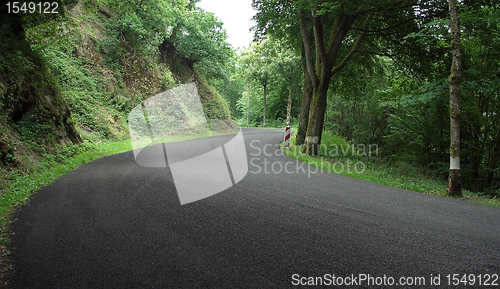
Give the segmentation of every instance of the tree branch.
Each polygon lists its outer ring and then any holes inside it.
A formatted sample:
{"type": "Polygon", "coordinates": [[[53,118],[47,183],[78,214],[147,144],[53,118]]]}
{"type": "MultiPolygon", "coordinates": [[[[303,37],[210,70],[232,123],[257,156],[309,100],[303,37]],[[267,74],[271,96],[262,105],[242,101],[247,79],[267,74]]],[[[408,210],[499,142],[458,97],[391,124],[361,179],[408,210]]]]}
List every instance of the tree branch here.
{"type": "Polygon", "coordinates": [[[340,20],[340,26],[338,27],[338,31],[339,32],[335,33],[335,38],[332,42],[328,52],[328,60],[330,64],[330,70],[331,68],[335,62],[335,60],[342,44],[342,42],[349,28],[351,20],[348,17],[344,16],[337,16],[338,18],[342,18],[342,20],[340,20]]]}
{"type": "MultiPolygon", "coordinates": [[[[360,36],[359,36],[351,50],[337,66],[332,69],[332,75],[336,74],[338,72],[344,68],[346,64],[347,64],[357,51],[362,41],[366,34],[366,32],[361,32],[360,36]]],[[[368,22],[371,18],[371,14],[370,16],[369,14],[365,20],[364,26],[366,26],[368,22]]]]}
{"type": "Polygon", "coordinates": [[[299,25],[303,43],[304,45],[305,58],[306,62],[307,70],[309,76],[314,86],[316,86],[319,82],[318,76],[316,74],[314,67],[312,55],[310,39],[306,27],[305,12],[302,8],[298,10],[299,25]]]}
{"type": "Polygon", "coordinates": [[[327,60],[327,56],[324,43],[323,36],[323,27],[320,16],[316,16],[316,12],[317,8],[314,8],[312,11],[313,21],[313,25],[315,38],[316,46],[318,53],[318,55],[321,59],[321,63],[325,64],[327,60]]]}
{"type": "Polygon", "coordinates": [[[346,64],[347,64],[357,51],[365,35],[365,34],[363,31],[360,36],[359,36],[351,50],[337,66],[332,69],[332,75],[336,74],[338,72],[344,68],[346,64]]]}
{"type": "Polygon", "coordinates": [[[367,54],[381,56],[392,58],[392,57],[396,57],[398,55],[385,53],[380,52],[368,51],[362,50],[358,50],[357,53],[363,54],[367,54]]]}
{"type": "Polygon", "coordinates": [[[340,29],[340,27],[342,27],[344,20],[345,22],[345,17],[343,17],[337,16],[336,18],[333,26],[330,33],[329,42],[327,52],[328,53],[330,52],[334,44],[335,39],[337,39],[337,36],[340,29]]]}

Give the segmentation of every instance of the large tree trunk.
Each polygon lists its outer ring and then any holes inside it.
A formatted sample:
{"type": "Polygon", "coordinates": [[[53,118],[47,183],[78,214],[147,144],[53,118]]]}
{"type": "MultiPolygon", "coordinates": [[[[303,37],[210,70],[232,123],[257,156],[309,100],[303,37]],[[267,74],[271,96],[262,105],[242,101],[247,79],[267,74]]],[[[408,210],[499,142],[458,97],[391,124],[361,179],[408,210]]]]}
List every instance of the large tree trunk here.
{"type": "MultiPolygon", "coordinates": [[[[320,80],[316,72],[318,65],[313,65],[313,46],[310,41],[310,37],[306,27],[306,12],[300,8],[298,12],[299,24],[304,50],[306,66],[306,72],[310,78],[313,93],[312,93],[305,139],[305,146],[304,151],[309,155],[315,155],[314,146],[315,142],[317,144],[320,138],[314,138],[313,134],[313,130],[316,120],[316,116],[320,98],[320,80]]],[[[319,63],[319,55],[316,55],[317,63],[319,63]]],[[[316,42],[317,51],[319,49],[316,42]]]]}
{"type": "Polygon", "coordinates": [[[328,92],[329,84],[332,78],[331,74],[324,77],[326,78],[320,87],[321,91],[319,92],[321,93],[320,100],[318,104],[317,112],[316,116],[315,127],[313,127],[313,135],[317,136],[318,137],[317,150],[318,154],[319,152],[319,146],[321,143],[322,132],[324,127],[325,114],[327,105],[327,96],[328,92]]]}
{"type": "Polygon", "coordinates": [[[453,58],[452,61],[451,72],[449,81],[450,85],[450,137],[451,141],[450,148],[450,160],[449,183],[447,194],[451,196],[458,197],[462,197],[461,184],[460,155],[460,119],[459,104],[461,77],[461,55],[460,28],[459,17],[457,5],[457,0],[449,0],[451,36],[451,46],[453,58]]]}
{"type": "Polygon", "coordinates": [[[313,89],[311,80],[307,71],[307,65],[305,59],[305,54],[304,45],[302,45],[302,54],[304,75],[303,94],[299,120],[299,125],[296,137],[295,144],[300,145],[304,144],[308,123],[310,106],[312,95],[313,89]]]}
{"type": "Polygon", "coordinates": [[[332,75],[328,73],[322,73],[320,84],[314,92],[309,114],[309,118],[308,127],[306,134],[305,143],[305,150],[308,155],[319,155],[319,148],[321,141],[321,136],[323,128],[324,122],[324,118],[326,107],[326,103],[329,84],[332,78],[332,75]]]}

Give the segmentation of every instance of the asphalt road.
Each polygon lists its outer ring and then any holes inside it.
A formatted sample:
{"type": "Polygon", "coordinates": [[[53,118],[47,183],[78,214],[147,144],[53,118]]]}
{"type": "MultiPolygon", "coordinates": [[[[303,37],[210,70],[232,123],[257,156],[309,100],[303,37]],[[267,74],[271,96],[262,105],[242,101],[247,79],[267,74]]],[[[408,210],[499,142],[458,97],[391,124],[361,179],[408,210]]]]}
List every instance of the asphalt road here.
{"type": "MultiPolygon", "coordinates": [[[[255,156],[266,144],[275,145],[282,141],[284,131],[245,129],[244,134],[250,170],[243,180],[227,190],[208,198],[181,206],[169,168],[147,168],[137,165],[131,152],[105,157],[84,165],[36,193],[27,204],[16,212],[12,229],[14,272],[12,283],[14,288],[286,288],[310,282],[329,284],[332,276],[347,277],[344,282],[359,284],[348,288],[386,288],[391,280],[398,284],[401,277],[424,277],[403,280],[416,285],[410,288],[447,288],[447,274],[476,274],[476,285],[480,278],[494,284],[494,274],[500,274],[500,209],[447,198],[438,197],[379,185],[325,172],[308,175],[309,168],[286,156],[271,153],[271,146],[259,156],[255,156]],[[287,168],[289,173],[278,169],[288,162],[293,162],[287,168]],[[431,286],[431,277],[435,283],[440,279],[440,286],[431,286]],[[415,284],[424,280],[425,286],[415,284]]],[[[496,280],[497,286],[483,286],[479,288],[500,288],[500,280],[496,280]]],[[[449,288],[466,288],[463,283],[449,288]]]]}

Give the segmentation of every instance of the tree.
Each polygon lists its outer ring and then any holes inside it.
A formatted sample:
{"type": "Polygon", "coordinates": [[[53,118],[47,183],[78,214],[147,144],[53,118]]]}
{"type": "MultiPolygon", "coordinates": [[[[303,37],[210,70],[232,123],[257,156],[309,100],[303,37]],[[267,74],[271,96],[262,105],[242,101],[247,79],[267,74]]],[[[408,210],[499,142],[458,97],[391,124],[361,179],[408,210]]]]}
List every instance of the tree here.
{"type": "MultiPolygon", "coordinates": [[[[237,65],[238,70],[237,75],[241,80],[247,84],[247,89],[246,96],[244,101],[245,105],[239,107],[242,113],[245,112],[246,116],[246,125],[248,128],[250,124],[251,104],[252,90],[252,86],[256,79],[256,69],[254,64],[258,63],[259,56],[257,50],[257,43],[254,42],[245,50],[238,56],[237,65]]],[[[240,103],[242,100],[240,98],[240,103]]]]}
{"type": "Polygon", "coordinates": [[[321,141],[321,133],[323,128],[327,94],[331,79],[344,68],[359,50],[365,37],[371,37],[372,41],[364,45],[368,49],[381,50],[379,45],[375,44],[375,40],[381,41],[397,29],[410,29],[416,26],[413,10],[414,3],[406,1],[365,1],[353,4],[347,1],[330,1],[319,4],[308,1],[297,1],[298,15],[302,38],[305,46],[305,57],[308,73],[311,80],[313,91],[305,142],[305,149],[308,154],[314,155],[318,154],[318,148],[321,141]],[[307,27],[307,21],[311,21],[313,25],[314,37],[314,45],[310,42],[307,27]],[[314,57],[312,48],[315,47],[316,57],[314,57]],[[309,19],[306,11],[311,14],[309,19]]]}
{"type": "MultiPolygon", "coordinates": [[[[300,122],[296,144],[301,144],[301,127],[307,128],[310,98],[312,85],[306,61],[312,63],[313,71],[321,80],[323,67],[318,41],[322,39],[326,51],[337,16],[343,15],[353,21],[340,45],[335,65],[341,63],[352,49],[362,32],[366,33],[355,53],[342,70],[333,75],[329,83],[327,105],[323,127],[357,143],[374,141],[378,144],[386,157],[430,168],[435,176],[449,181],[450,173],[450,88],[450,62],[453,56],[449,28],[450,4],[448,0],[428,1],[424,0],[406,1],[356,1],[355,5],[345,1],[322,0],[318,1],[254,0],[254,6],[257,10],[257,36],[284,39],[293,44],[295,52],[302,50],[302,59],[305,69],[302,103],[300,122]],[[300,8],[303,12],[303,27],[297,19],[300,8]],[[308,39],[302,39],[301,28],[305,28],[308,39]],[[323,37],[318,37],[318,27],[323,29],[323,37]],[[379,62],[383,64],[383,73],[379,73],[379,62]],[[310,51],[308,58],[305,52],[306,46],[310,51]],[[303,115],[307,123],[302,126],[303,115]]],[[[460,83],[460,110],[456,110],[461,121],[459,136],[460,170],[466,174],[460,176],[462,188],[497,196],[500,185],[500,90],[500,54],[498,48],[500,44],[500,5],[497,0],[456,0],[460,13],[460,45],[462,52],[462,79],[460,83]]],[[[316,110],[316,118],[323,115],[316,110]]]]}
{"type": "MultiPolygon", "coordinates": [[[[253,0],[252,5],[257,12],[253,19],[257,22],[255,29],[257,38],[271,37],[276,40],[285,45],[296,52],[301,54],[302,62],[303,84],[302,91],[302,99],[300,109],[298,130],[296,136],[296,144],[300,145],[304,143],[309,113],[310,104],[312,93],[312,85],[309,77],[306,71],[307,70],[304,53],[304,46],[300,32],[299,26],[297,20],[297,11],[293,5],[293,1],[283,0],[253,0]]],[[[312,26],[308,24],[308,29],[312,31],[312,26]]]]}
{"type": "MultiPolygon", "coordinates": [[[[310,105],[306,136],[306,151],[310,154],[315,154],[320,143],[324,120],[327,95],[331,79],[343,70],[343,69],[357,53],[388,56],[404,64],[413,63],[417,57],[423,60],[429,53],[427,46],[412,42],[404,37],[414,31],[418,31],[419,27],[435,17],[443,10],[441,6],[443,1],[372,1],[368,0],[355,2],[349,1],[321,1],[299,0],[292,2],[299,25],[301,38],[304,50],[303,57],[309,79],[304,78],[304,92],[310,91],[306,87],[310,80],[312,95],[310,105]]],[[[260,29],[274,33],[290,33],[292,25],[282,21],[273,21],[271,17],[267,16],[275,13],[269,6],[278,5],[277,11],[290,11],[284,8],[291,2],[276,0],[256,0],[253,5],[259,9],[258,22],[260,29]],[[282,29],[276,28],[285,25],[282,29]]],[[[303,99],[303,105],[307,104],[307,99],[303,99]]]]}
{"type": "Polygon", "coordinates": [[[248,96],[247,109],[247,113],[246,126],[248,129],[249,125],[250,111],[251,90],[251,86],[252,85],[248,84],[248,96]]]}
{"type": "MultiPolygon", "coordinates": [[[[238,102],[238,106],[241,112],[247,114],[247,123],[264,124],[264,113],[265,115],[265,125],[283,126],[288,122],[295,118],[297,110],[292,104],[297,103],[297,96],[300,92],[300,88],[297,84],[301,77],[300,58],[287,42],[273,37],[263,37],[258,41],[254,41],[240,56],[237,61],[237,75],[246,82],[248,89],[244,97],[238,102]],[[255,119],[258,113],[260,120],[255,119]]],[[[243,118],[240,122],[244,123],[243,118]]]]}
{"type": "Polygon", "coordinates": [[[266,127],[267,111],[267,99],[269,87],[272,80],[272,71],[271,64],[273,61],[271,54],[270,45],[266,39],[260,43],[253,42],[244,55],[241,61],[246,70],[245,74],[249,82],[256,82],[263,90],[263,97],[262,102],[263,106],[262,111],[263,126],[266,127]]]}
{"type": "Polygon", "coordinates": [[[199,8],[189,11],[182,25],[178,24],[175,37],[172,41],[180,54],[185,56],[188,60],[188,64],[193,68],[194,67],[207,77],[218,78],[229,77],[224,73],[229,70],[232,58],[234,60],[234,53],[227,41],[227,36],[226,32],[222,26],[222,24],[213,13],[206,12],[199,8]]]}
{"type": "Polygon", "coordinates": [[[461,186],[460,155],[460,114],[459,105],[460,93],[462,57],[460,38],[460,22],[457,4],[457,0],[449,0],[451,37],[452,63],[449,82],[450,86],[450,167],[449,176],[448,195],[456,197],[462,197],[461,186]]]}
{"type": "MultiPolygon", "coordinates": [[[[178,25],[185,22],[184,18],[188,15],[185,0],[173,0],[170,2],[162,0],[127,0],[123,1],[115,0],[110,0],[104,1],[100,0],[95,4],[98,4],[100,10],[104,11],[111,16],[107,21],[107,29],[108,38],[104,42],[103,47],[108,55],[112,57],[117,57],[120,50],[118,47],[123,38],[135,48],[140,48],[145,55],[153,55],[157,53],[159,45],[166,39],[170,37],[178,25]],[[110,8],[102,8],[107,5],[110,8]]],[[[116,62],[116,59],[111,60],[116,62]]]]}
{"type": "Polygon", "coordinates": [[[309,116],[310,105],[313,91],[312,90],[312,84],[311,80],[307,71],[307,65],[305,59],[305,51],[304,46],[302,43],[301,56],[302,60],[303,76],[304,80],[303,81],[303,92],[301,105],[300,109],[299,124],[297,131],[295,143],[296,145],[300,145],[304,144],[307,128],[309,116]]]}
{"type": "Polygon", "coordinates": [[[477,192],[486,192],[498,195],[500,171],[496,168],[500,167],[500,114],[500,103],[499,99],[500,93],[500,54],[498,50],[500,43],[500,5],[498,1],[486,0],[479,1],[465,1],[461,4],[457,3],[460,13],[460,41],[462,53],[462,79],[460,89],[460,166],[462,172],[461,179],[462,187],[477,192]]]}
{"type": "Polygon", "coordinates": [[[270,37],[269,42],[266,46],[270,51],[270,55],[272,60],[269,67],[273,71],[278,73],[282,79],[286,81],[288,85],[288,95],[287,108],[286,123],[289,123],[291,119],[291,115],[293,95],[293,85],[295,81],[299,80],[301,67],[300,66],[300,59],[293,50],[286,42],[278,40],[270,37]]]}

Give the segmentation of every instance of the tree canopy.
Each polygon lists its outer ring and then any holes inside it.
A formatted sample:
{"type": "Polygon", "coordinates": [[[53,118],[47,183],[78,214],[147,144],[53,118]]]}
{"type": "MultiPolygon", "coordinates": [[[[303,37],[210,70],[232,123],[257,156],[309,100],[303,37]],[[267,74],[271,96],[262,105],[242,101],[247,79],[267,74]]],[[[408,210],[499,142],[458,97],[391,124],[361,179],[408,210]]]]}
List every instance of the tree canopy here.
{"type": "MultiPolygon", "coordinates": [[[[30,109],[30,91],[25,84],[36,78],[48,80],[42,75],[52,75],[54,80],[47,81],[70,96],[68,104],[86,127],[95,126],[95,115],[85,114],[92,104],[108,102],[115,106],[113,110],[124,112],[134,103],[143,99],[146,91],[166,89],[184,82],[195,81],[205,85],[203,92],[219,96],[219,102],[205,106],[208,111],[224,118],[231,117],[242,125],[284,127],[288,121],[297,126],[296,144],[310,155],[322,155],[319,149],[325,130],[355,144],[378,143],[384,159],[390,162],[407,162],[428,169],[436,178],[446,179],[450,157],[449,80],[453,54],[451,45],[449,4],[447,0],[358,0],[252,0],[255,11],[254,41],[244,49],[235,52],[227,41],[227,35],[222,22],[214,14],[197,7],[197,0],[103,0],[82,2],[57,1],[68,13],[79,4],[87,9],[76,22],[65,15],[2,15],[1,48],[9,53],[1,56],[2,68],[14,82],[4,85],[3,106],[11,115],[19,118],[30,109]],[[74,34],[74,26],[95,20],[102,28],[98,35],[74,34]],[[118,80],[103,80],[95,76],[101,64],[111,71],[118,80]],[[91,66],[80,57],[91,53],[91,66]],[[96,100],[90,105],[83,95],[92,95],[96,100]],[[100,91],[107,85],[111,86],[110,91],[100,91]],[[17,66],[11,63],[25,63],[17,66]]],[[[493,0],[457,1],[460,20],[462,59],[460,91],[461,154],[464,188],[484,192],[500,189],[500,123],[499,119],[500,63],[500,4],[493,0]]],[[[41,91],[51,85],[35,87],[41,91]]]]}

